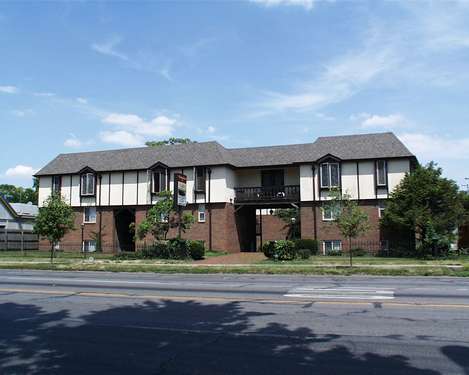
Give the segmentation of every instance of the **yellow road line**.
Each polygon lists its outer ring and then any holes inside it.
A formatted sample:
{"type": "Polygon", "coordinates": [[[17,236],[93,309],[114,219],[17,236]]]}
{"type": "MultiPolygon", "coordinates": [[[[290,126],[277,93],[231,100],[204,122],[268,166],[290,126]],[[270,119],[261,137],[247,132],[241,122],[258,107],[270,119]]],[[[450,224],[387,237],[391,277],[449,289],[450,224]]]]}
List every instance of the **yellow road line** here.
{"type": "Polygon", "coordinates": [[[62,295],[70,295],[86,297],[104,297],[117,298],[140,299],[174,300],[187,301],[228,302],[251,302],[277,304],[296,305],[303,305],[306,303],[313,303],[316,305],[337,305],[372,306],[377,303],[384,307],[405,307],[438,308],[465,309],[469,309],[469,304],[446,304],[424,303],[388,302],[380,302],[379,300],[371,301],[333,301],[309,300],[305,299],[299,300],[287,300],[275,299],[253,298],[216,297],[202,296],[184,296],[162,295],[135,295],[123,293],[101,292],[70,291],[66,290],[58,291],[12,288],[0,288],[0,292],[28,293],[33,294],[62,295]]]}

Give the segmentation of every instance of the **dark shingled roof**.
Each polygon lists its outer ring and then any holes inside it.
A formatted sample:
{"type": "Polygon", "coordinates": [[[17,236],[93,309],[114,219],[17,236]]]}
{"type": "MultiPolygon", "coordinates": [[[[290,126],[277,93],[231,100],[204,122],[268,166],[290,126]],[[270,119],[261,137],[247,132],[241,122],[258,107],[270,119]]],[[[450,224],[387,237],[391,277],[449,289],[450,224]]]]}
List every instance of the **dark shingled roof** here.
{"type": "Polygon", "coordinates": [[[343,160],[406,157],[414,156],[393,133],[321,137],[313,143],[290,145],[227,149],[216,142],[205,142],[170,146],[133,148],[104,151],[63,154],[58,156],[38,172],[36,176],[47,175],[76,173],[86,167],[99,171],[141,170],[146,169],[158,162],[165,164],[170,167],[182,167],[208,165],[220,165],[227,164],[236,167],[247,167],[290,164],[316,161],[326,155],[331,154],[343,160]]]}

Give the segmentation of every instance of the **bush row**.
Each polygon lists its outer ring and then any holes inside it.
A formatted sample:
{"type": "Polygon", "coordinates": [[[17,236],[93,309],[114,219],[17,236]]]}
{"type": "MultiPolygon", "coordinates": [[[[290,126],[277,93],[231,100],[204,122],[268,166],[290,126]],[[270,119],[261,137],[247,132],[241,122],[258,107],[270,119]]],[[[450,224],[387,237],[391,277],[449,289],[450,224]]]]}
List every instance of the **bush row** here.
{"type": "Polygon", "coordinates": [[[265,256],[270,259],[281,260],[292,260],[296,258],[304,259],[308,259],[309,257],[318,253],[319,246],[318,241],[309,239],[299,239],[297,240],[290,240],[268,241],[263,244],[262,250],[265,256]]]}
{"type": "Polygon", "coordinates": [[[114,256],[114,259],[122,260],[141,259],[170,259],[181,260],[191,258],[195,260],[203,259],[205,254],[205,247],[203,241],[193,240],[186,240],[178,238],[156,242],[154,244],[146,246],[135,252],[122,252],[114,256]]]}

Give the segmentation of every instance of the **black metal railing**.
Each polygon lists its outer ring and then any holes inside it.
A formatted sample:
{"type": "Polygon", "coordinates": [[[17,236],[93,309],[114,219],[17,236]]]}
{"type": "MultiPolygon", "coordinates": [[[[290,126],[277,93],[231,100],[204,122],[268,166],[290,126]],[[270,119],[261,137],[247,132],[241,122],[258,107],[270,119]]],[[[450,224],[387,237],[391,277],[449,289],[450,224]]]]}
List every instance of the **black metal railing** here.
{"type": "Polygon", "coordinates": [[[262,187],[251,187],[235,188],[235,203],[250,202],[280,202],[284,201],[291,202],[298,202],[300,199],[300,185],[282,185],[284,186],[262,187]]]}

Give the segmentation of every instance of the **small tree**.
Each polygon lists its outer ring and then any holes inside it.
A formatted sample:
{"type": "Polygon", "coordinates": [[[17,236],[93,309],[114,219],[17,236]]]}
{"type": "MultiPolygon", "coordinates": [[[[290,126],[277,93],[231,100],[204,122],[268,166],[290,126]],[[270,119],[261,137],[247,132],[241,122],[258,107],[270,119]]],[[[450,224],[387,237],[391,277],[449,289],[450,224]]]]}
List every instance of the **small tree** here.
{"type": "Polygon", "coordinates": [[[164,191],[157,194],[157,201],[154,206],[149,209],[145,218],[137,227],[136,232],[138,238],[143,239],[150,232],[157,240],[166,240],[170,228],[176,227],[180,227],[182,232],[184,232],[191,227],[194,222],[194,218],[192,214],[186,213],[180,216],[177,213],[174,209],[172,193],[169,191],[164,191]]]}
{"type": "Polygon", "coordinates": [[[359,207],[357,202],[350,199],[349,194],[342,194],[338,191],[331,191],[332,200],[328,204],[330,209],[334,211],[335,223],[343,236],[348,239],[350,267],[353,267],[352,240],[367,232],[369,229],[369,219],[367,214],[359,207]]]}
{"type": "Polygon", "coordinates": [[[432,162],[425,166],[419,166],[411,173],[406,175],[397,188],[391,193],[382,222],[384,226],[393,227],[402,227],[414,233],[417,241],[419,253],[423,255],[430,253],[434,256],[439,255],[441,251],[447,251],[455,235],[455,230],[464,220],[463,195],[459,192],[457,184],[453,181],[442,177],[442,170],[432,162]]]}
{"type": "Polygon", "coordinates": [[[73,210],[62,198],[59,194],[53,194],[45,200],[44,205],[40,209],[35,223],[34,230],[38,235],[48,240],[51,246],[51,263],[53,263],[55,252],[55,246],[57,245],[67,232],[74,229],[74,214],[73,210]]]}

